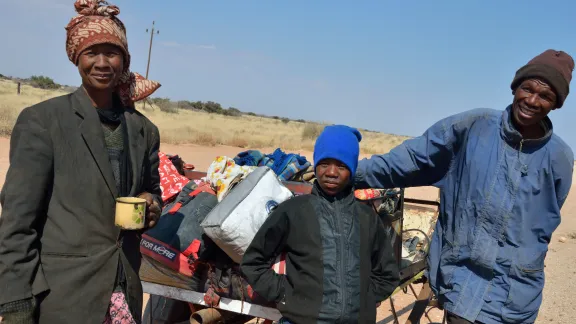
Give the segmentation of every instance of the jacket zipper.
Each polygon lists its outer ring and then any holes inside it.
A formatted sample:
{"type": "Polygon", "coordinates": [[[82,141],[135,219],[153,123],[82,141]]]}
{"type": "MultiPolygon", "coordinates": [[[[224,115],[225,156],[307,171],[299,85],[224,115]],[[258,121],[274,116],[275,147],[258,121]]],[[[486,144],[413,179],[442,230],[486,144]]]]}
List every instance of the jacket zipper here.
{"type": "Polygon", "coordinates": [[[517,156],[518,157],[518,161],[521,161],[521,155],[523,147],[524,139],[521,139],[519,143],[518,151],[517,156]]]}
{"type": "Polygon", "coordinates": [[[342,321],[344,317],[345,311],[347,307],[346,285],[345,274],[345,266],[346,262],[345,262],[344,239],[344,228],[342,220],[342,215],[340,215],[340,209],[339,207],[340,201],[336,201],[335,205],[337,221],[338,223],[340,235],[339,241],[340,245],[340,257],[341,257],[340,261],[341,267],[340,271],[342,295],[342,304],[340,320],[342,321]]]}
{"type": "MultiPolygon", "coordinates": [[[[519,143],[518,152],[518,163],[520,163],[520,171],[522,175],[524,172],[524,166],[522,163],[521,155],[523,147],[524,139],[521,139],[519,143]]],[[[498,242],[500,245],[505,239],[505,231],[502,231],[498,237],[499,237],[498,242]]]]}

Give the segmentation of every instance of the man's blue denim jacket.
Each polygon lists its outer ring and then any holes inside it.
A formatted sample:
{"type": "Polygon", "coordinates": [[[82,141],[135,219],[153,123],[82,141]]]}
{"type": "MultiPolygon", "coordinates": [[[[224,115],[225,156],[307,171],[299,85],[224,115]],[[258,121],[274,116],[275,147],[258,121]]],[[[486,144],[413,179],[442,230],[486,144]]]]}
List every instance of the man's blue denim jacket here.
{"type": "Polygon", "coordinates": [[[447,310],[468,320],[486,323],[530,323],[535,321],[541,304],[544,281],[544,261],[553,232],[560,223],[560,210],[569,192],[572,180],[574,157],[570,147],[553,133],[551,119],[545,118],[542,124],[546,131],[545,137],[537,140],[524,140],[511,121],[511,105],[504,110],[475,109],[440,120],[419,137],[406,141],[386,154],[361,160],[357,169],[356,183],[358,187],[389,188],[433,185],[441,189],[441,209],[430,248],[428,275],[432,289],[447,310]]]}

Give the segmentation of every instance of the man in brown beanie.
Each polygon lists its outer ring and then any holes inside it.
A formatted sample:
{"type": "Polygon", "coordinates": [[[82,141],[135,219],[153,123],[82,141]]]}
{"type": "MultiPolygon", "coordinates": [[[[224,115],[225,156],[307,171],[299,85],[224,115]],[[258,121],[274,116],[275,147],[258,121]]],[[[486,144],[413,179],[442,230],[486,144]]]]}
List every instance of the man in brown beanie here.
{"type": "Polygon", "coordinates": [[[475,109],[444,118],[428,129],[422,136],[406,141],[386,154],[359,161],[356,177],[356,188],[368,187],[377,188],[408,187],[433,185],[441,189],[441,208],[429,252],[427,277],[434,292],[448,313],[448,323],[534,323],[541,305],[544,283],[544,263],[551,237],[560,222],[560,210],[571,188],[574,160],[574,154],[568,145],[553,132],[553,125],[547,114],[561,107],[568,96],[574,61],[570,55],[562,51],[546,50],[518,70],[512,82],[513,102],[503,110],[475,109]]]}

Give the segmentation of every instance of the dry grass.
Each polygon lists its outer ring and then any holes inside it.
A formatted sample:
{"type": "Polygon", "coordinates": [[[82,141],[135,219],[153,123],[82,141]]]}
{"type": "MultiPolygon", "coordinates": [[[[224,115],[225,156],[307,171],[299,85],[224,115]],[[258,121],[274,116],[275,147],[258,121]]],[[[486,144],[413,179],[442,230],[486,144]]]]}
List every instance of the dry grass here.
{"type": "Polygon", "coordinates": [[[0,136],[10,136],[15,122],[19,112],[24,108],[59,95],[66,94],[62,91],[45,90],[34,88],[28,85],[22,85],[21,90],[21,95],[17,95],[17,83],[9,80],[0,80],[0,136]]]}
{"type": "Polygon", "coordinates": [[[12,129],[17,117],[18,110],[8,106],[5,107],[3,104],[0,104],[0,136],[4,136],[6,137],[11,135],[12,129]]]}
{"type": "MultiPolygon", "coordinates": [[[[324,125],[313,123],[305,123],[246,115],[238,117],[227,116],[187,110],[180,110],[176,113],[165,113],[155,106],[151,108],[148,104],[146,110],[142,109],[141,103],[136,106],[160,128],[162,142],[172,144],[195,144],[206,146],[226,145],[244,148],[258,149],[263,148],[279,147],[285,150],[303,150],[312,151],[315,139],[322,130],[324,125]]],[[[0,79],[0,136],[9,136],[17,116],[23,108],[53,97],[65,94],[65,92],[36,89],[26,85],[22,85],[22,92],[19,97],[16,93],[16,82],[0,79]]],[[[367,154],[384,153],[404,141],[406,137],[366,131],[362,131],[363,139],[361,143],[361,152],[367,154]]]]}

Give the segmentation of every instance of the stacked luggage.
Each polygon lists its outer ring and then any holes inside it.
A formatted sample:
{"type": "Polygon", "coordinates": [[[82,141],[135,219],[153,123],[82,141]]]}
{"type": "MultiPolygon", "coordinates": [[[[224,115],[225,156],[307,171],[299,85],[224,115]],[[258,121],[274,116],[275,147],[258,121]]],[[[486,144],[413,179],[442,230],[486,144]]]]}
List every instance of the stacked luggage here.
{"type": "MultiPolygon", "coordinates": [[[[160,160],[162,175],[163,198],[165,203],[162,214],[156,226],[143,234],[140,247],[143,257],[139,276],[145,281],[205,293],[205,304],[215,304],[222,297],[273,307],[255,293],[242,275],[239,264],[252,239],[274,208],[295,195],[282,183],[279,172],[287,175],[290,168],[278,167],[276,171],[268,166],[265,158],[261,158],[254,152],[250,151],[250,160],[247,153],[233,160],[225,157],[217,157],[203,180],[190,180],[184,177],[184,170],[171,164],[174,157],[163,155],[160,160]],[[257,164],[251,160],[265,161],[257,164]],[[237,159],[243,165],[235,164],[237,159]]],[[[420,242],[411,242],[405,248],[397,238],[402,234],[401,221],[403,217],[402,204],[403,191],[399,189],[366,189],[355,191],[356,198],[374,209],[385,224],[399,263],[406,257],[403,248],[413,251],[412,246],[420,242]]],[[[278,274],[285,274],[284,255],[278,255],[271,266],[278,274]]],[[[309,173],[308,166],[300,161],[298,165],[305,167],[295,175],[300,178],[309,173]]]]}
{"type": "MultiPolygon", "coordinates": [[[[285,187],[274,172],[267,166],[257,167],[233,187],[219,203],[214,188],[206,181],[190,181],[184,185],[179,194],[166,203],[157,225],[143,234],[140,247],[143,257],[140,276],[144,281],[202,292],[216,299],[223,297],[264,305],[268,303],[255,294],[241,273],[239,265],[243,255],[259,228],[277,205],[293,196],[291,191],[285,187]]],[[[277,272],[283,274],[285,270],[283,256],[279,254],[275,263],[271,265],[277,272]]]]}

